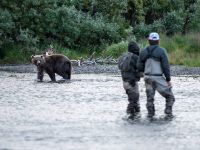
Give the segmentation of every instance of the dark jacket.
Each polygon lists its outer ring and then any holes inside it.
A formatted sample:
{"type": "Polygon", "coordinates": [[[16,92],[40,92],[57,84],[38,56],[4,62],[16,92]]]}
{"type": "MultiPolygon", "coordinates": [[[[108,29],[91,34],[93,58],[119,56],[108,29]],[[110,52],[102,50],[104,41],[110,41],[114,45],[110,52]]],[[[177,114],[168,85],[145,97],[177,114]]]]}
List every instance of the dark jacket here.
{"type": "Polygon", "coordinates": [[[138,55],[137,55],[133,53],[132,58],[130,63],[130,67],[132,67],[127,71],[121,71],[122,79],[123,81],[130,82],[135,82],[140,80],[140,78],[137,68],[138,55]]]}
{"type": "Polygon", "coordinates": [[[155,60],[160,62],[161,68],[166,79],[166,81],[170,81],[171,80],[170,73],[170,67],[167,56],[165,50],[157,45],[151,45],[146,48],[140,53],[139,58],[137,63],[137,67],[140,72],[145,72],[145,64],[147,60],[149,57],[149,51],[151,54],[151,58],[153,58],[155,60]]]}

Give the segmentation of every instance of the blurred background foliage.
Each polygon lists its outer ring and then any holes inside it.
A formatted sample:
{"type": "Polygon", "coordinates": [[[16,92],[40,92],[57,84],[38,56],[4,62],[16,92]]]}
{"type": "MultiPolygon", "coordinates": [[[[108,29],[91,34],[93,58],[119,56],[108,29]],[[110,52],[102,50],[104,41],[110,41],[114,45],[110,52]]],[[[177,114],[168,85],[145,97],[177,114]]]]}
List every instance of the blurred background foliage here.
{"type": "Polygon", "coordinates": [[[200,0],[123,0],[125,1],[117,0],[48,0],[0,0],[0,62],[15,63],[16,60],[20,60],[23,63],[27,62],[30,55],[44,52],[51,45],[58,49],[58,52],[70,55],[75,58],[79,55],[91,55],[95,50],[98,54],[105,55],[109,55],[116,57],[126,50],[127,44],[129,40],[135,40],[139,42],[141,47],[145,45],[143,41],[148,34],[153,31],[158,32],[163,35],[162,43],[170,53],[172,52],[183,51],[180,53],[199,53],[200,49],[199,39],[200,21],[200,0]]]}

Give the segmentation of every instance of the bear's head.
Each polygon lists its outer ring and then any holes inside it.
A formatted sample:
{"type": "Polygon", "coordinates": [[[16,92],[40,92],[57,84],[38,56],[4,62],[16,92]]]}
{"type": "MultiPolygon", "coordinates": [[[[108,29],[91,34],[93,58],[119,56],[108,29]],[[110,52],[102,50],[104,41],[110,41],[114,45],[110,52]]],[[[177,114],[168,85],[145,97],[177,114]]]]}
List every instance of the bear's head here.
{"type": "Polygon", "coordinates": [[[45,56],[43,55],[33,55],[32,54],[31,59],[32,64],[33,64],[37,66],[43,66],[45,62],[45,56]]]}

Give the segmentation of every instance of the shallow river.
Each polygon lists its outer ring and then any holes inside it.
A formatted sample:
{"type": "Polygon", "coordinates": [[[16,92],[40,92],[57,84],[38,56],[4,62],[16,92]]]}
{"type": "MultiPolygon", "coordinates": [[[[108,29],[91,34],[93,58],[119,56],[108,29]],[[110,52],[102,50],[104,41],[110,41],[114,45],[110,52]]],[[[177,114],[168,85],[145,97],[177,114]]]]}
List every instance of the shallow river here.
{"type": "MultiPolygon", "coordinates": [[[[145,106],[146,98],[143,80],[140,81],[141,118],[134,121],[128,121],[125,112],[127,104],[127,98],[122,86],[121,76],[110,74],[74,74],[70,82],[49,83],[49,78],[45,75],[45,82],[41,83],[34,81],[36,74],[25,74],[0,72],[0,149],[9,150],[102,150],[193,150],[200,150],[200,77],[172,77],[173,89],[176,99],[174,107],[174,113],[175,117],[171,120],[164,120],[164,111],[165,100],[157,93],[155,99],[156,115],[154,120],[148,120],[146,116],[147,112],[145,106]]],[[[57,77],[58,81],[61,78],[57,77]]]]}

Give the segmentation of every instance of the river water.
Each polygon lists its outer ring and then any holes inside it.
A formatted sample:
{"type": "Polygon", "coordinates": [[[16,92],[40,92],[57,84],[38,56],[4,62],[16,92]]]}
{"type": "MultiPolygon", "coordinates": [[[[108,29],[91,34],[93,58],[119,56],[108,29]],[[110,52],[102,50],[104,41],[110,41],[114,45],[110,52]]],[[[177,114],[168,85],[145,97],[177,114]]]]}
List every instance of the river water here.
{"type": "MultiPolygon", "coordinates": [[[[0,149],[5,150],[83,150],[109,150],[113,149],[118,150],[199,150],[200,148],[200,77],[172,77],[173,85],[173,89],[176,99],[174,107],[174,118],[170,120],[164,120],[164,111],[165,100],[157,93],[155,97],[156,116],[154,120],[149,120],[146,116],[147,112],[145,106],[146,101],[145,90],[143,80],[139,82],[140,88],[141,116],[138,120],[132,121],[128,120],[125,112],[127,104],[127,98],[122,86],[121,76],[112,74],[74,74],[71,81],[55,83],[49,83],[49,78],[45,75],[45,82],[41,83],[34,81],[36,74],[30,73],[11,73],[1,71],[0,76],[0,149]]],[[[57,77],[58,81],[61,78],[57,77]]]]}

